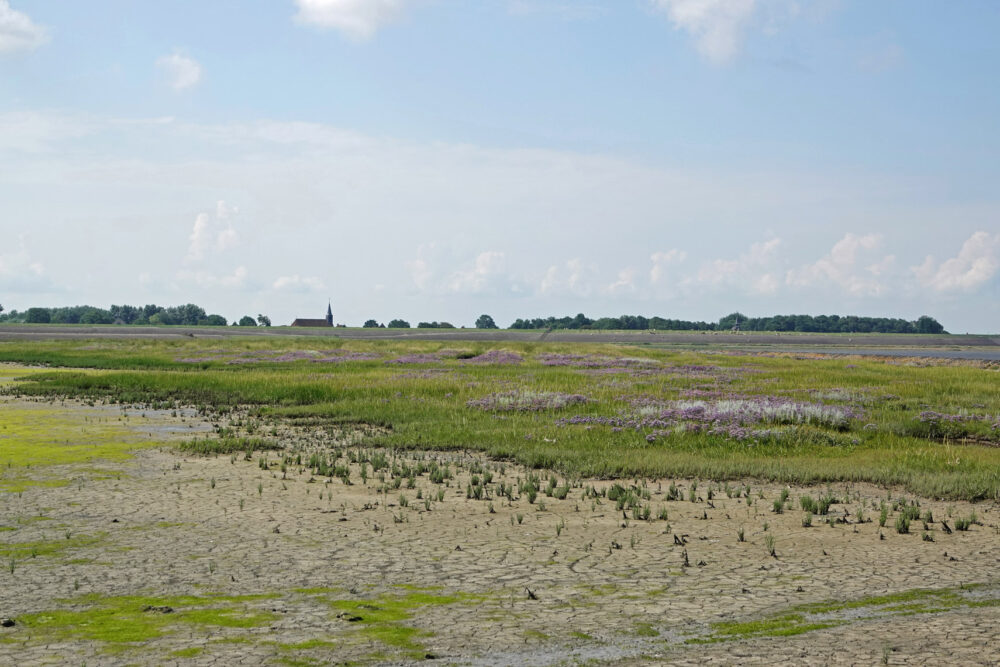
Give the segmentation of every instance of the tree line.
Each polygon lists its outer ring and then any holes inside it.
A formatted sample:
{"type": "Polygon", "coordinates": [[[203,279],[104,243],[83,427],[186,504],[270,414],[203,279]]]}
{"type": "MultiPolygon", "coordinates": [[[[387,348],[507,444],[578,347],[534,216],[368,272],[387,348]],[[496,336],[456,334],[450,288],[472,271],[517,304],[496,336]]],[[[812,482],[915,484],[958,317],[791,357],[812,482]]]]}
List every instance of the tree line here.
{"type": "Polygon", "coordinates": [[[656,330],[743,331],[838,333],[864,333],[933,334],[946,333],[942,325],[932,317],[924,315],[913,321],[898,318],[827,315],[779,315],[751,318],[737,312],[722,317],[716,322],[692,321],[636,315],[591,319],[581,313],[574,317],[518,319],[511,324],[510,329],[549,329],[656,330]]]}
{"type": "MultiPolygon", "coordinates": [[[[192,304],[164,307],[153,304],[143,306],[115,305],[105,309],[88,305],[50,308],[40,307],[32,307],[22,311],[12,310],[6,313],[0,305],[0,322],[43,324],[101,324],[211,326],[228,326],[226,318],[217,314],[208,314],[202,307],[192,304]]],[[[271,326],[271,321],[266,315],[260,314],[255,318],[247,315],[231,323],[235,326],[271,326]]]]}
{"type": "MultiPolygon", "coordinates": [[[[549,329],[712,331],[758,331],[781,332],[930,334],[948,333],[934,317],[924,315],[912,321],[899,318],[827,315],[777,315],[766,317],[750,317],[736,311],[721,318],[716,322],[693,321],[636,315],[592,319],[580,313],[575,316],[517,319],[508,328],[514,330],[549,329]]],[[[210,314],[195,304],[165,307],[150,304],[144,306],[112,305],[108,310],[87,305],[53,308],[33,307],[23,311],[12,310],[7,313],[0,304],[0,322],[23,323],[225,326],[229,323],[219,314],[210,314]]],[[[256,318],[246,315],[232,322],[232,326],[271,326],[270,318],[260,313],[256,318]]],[[[411,328],[410,323],[402,319],[392,319],[385,325],[369,318],[364,324],[364,328],[411,328]]],[[[492,316],[483,313],[475,322],[476,329],[499,329],[492,316]]],[[[445,321],[420,321],[416,328],[457,328],[445,321]]]]}

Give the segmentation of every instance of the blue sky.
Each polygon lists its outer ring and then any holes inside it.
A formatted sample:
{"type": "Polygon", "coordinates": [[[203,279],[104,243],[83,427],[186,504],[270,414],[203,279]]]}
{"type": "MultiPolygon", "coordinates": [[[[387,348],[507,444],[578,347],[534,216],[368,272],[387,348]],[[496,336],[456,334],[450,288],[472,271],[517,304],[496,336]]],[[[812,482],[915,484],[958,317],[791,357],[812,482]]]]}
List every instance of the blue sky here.
{"type": "Polygon", "coordinates": [[[729,312],[936,316],[950,331],[1000,332],[1000,86],[1000,4],[991,2],[788,0],[304,0],[174,2],[0,0],[0,302],[8,309],[39,305],[195,302],[231,318],[264,312],[277,322],[321,314],[332,297],[337,320],[356,325],[367,319],[445,320],[468,325],[484,311],[505,325],[517,317],[586,313],[593,316],[635,313],[711,321],[729,312]]]}

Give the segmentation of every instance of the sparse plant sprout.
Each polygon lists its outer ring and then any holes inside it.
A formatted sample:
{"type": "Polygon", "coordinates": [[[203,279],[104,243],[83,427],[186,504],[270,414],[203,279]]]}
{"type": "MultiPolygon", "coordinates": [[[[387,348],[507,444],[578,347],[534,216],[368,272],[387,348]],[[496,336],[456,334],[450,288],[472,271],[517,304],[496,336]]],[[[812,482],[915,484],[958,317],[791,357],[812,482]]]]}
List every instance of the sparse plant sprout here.
{"type": "Polygon", "coordinates": [[[765,546],[768,553],[771,557],[776,557],[775,544],[775,539],[772,533],[765,536],[765,546]]]}
{"type": "Polygon", "coordinates": [[[922,540],[926,542],[932,542],[935,540],[934,539],[933,535],[929,532],[925,530],[922,534],[922,540]]]}
{"type": "Polygon", "coordinates": [[[881,505],[879,519],[879,527],[884,528],[887,521],[888,516],[889,512],[887,504],[883,502],[881,505]]]}
{"type": "Polygon", "coordinates": [[[745,531],[744,527],[741,526],[737,531],[737,538],[739,543],[745,542],[745,531]]]}
{"type": "Polygon", "coordinates": [[[810,512],[806,512],[802,519],[802,527],[812,527],[813,514],[810,512]]]}
{"type": "Polygon", "coordinates": [[[516,516],[516,520],[519,525],[523,522],[524,516],[522,513],[517,513],[516,516]]]}

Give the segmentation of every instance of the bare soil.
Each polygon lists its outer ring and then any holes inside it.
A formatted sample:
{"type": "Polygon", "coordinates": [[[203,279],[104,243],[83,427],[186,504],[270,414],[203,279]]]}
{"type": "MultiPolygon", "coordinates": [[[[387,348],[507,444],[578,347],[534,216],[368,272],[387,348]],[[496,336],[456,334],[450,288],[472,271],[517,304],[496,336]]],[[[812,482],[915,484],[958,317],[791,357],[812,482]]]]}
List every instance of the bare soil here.
{"type": "MultiPolygon", "coordinates": [[[[443,485],[420,476],[386,492],[369,465],[367,483],[351,463],[351,486],[291,464],[282,472],[278,453],[194,458],[165,448],[149,449],[86,478],[70,466],[60,472],[78,481],[63,487],[33,487],[0,496],[0,546],[92,536],[94,541],[48,555],[20,558],[0,571],[0,615],[17,623],[0,631],[0,664],[328,664],[344,662],[407,664],[430,657],[447,664],[574,664],[584,662],[635,664],[930,664],[994,665],[1000,655],[1000,506],[919,499],[921,512],[932,511],[933,523],[912,522],[909,534],[896,534],[893,515],[879,527],[879,504],[898,500],[898,493],[865,485],[790,489],[789,508],[777,515],[771,507],[783,488],[747,480],[749,496],[701,480],[689,501],[693,480],[630,480],[623,483],[649,495],[650,520],[638,520],[606,497],[585,497],[585,489],[608,490],[613,481],[573,480],[566,500],[544,495],[548,471],[532,471],[462,452],[386,453],[396,464],[447,463],[454,477],[443,485]],[[120,643],[89,639],[70,630],[54,634],[17,620],[42,612],[88,609],[96,600],[124,596],[263,596],[238,603],[272,620],[250,628],[176,623],[148,642],[120,643]],[[865,603],[867,598],[919,589],[960,590],[958,605],[865,603]],[[805,620],[838,624],[774,637],[788,614],[802,614],[802,604],[853,600],[854,606],[807,614],[805,620]],[[804,528],[798,497],[829,492],[840,501],[804,528]],[[490,499],[467,499],[470,480],[491,471],[490,499]],[[530,474],[540,474],[544,487],[533,504],[515,489],[530,474]],[[385,611],[395,601],[406,607],[402,616],[371,623],[366,614],[385,611]],[[974,512],[979,519],[969,530],[946,533],[943,526],[974,512]],[[765,622],[763,634],[748,626],[728,635],[719,622],[765,622]],[[515,486],[514,500],[498,497],[492,490],[498,482],[515,486]],[[665,499],[673,481],[683,500],[665,499]],[[423,604],[413,593],[436,597],[423,604]]],[[[313,434],[329,447],[350,446],[351,432],[332,437],[328,432],[313,434]]]]}

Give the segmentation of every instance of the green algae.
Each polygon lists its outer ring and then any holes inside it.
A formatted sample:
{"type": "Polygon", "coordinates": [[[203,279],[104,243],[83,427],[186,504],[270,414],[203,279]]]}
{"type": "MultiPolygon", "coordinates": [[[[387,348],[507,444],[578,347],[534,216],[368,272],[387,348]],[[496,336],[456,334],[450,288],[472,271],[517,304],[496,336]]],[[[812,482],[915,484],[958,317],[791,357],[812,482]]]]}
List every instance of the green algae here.
{"type": "Polygon", "coordinates": [[[472,603],[482,600],[482,596],[464,593],[447,594],[431,592],[436,589],[423,589],[416,587],[400,587],[408,592],[400,595],[385,594],[372,599],[334,599],[325,601],[337,612],[339,617],[347,620],[356,627],[357,634],[363,638],[400,650],[410,657],[422,657],[427,651],[419,640],[432,634],[406,624],[419,611],[429,607],[472,603]]]}
{"type": "Polygon", "coordinates": [[[259,600],[261,596],[166,596],[162,597],[126,596],[103,598],[94,594],[72,599],[73,608],[52,610],[21,616],[18,623],[30,634],[32,642],[47,642],[65,640],[81,640],[98,642],[109,645],[109,650],[117,650],[127,645],[150,641],[171,633],[179,626],[208,626],[243,629],[263,626],[277,618],[275,614],[254,608],[248,603],[259,600]]]}
{"type": "Polygon", "coordinates": [[[847,624],[859,620],[886,617],[941,613],[960,608],[976,608],[1000,606],[1000,599],[993,597],[978,599],[966,597],[961,592],[983,588],[984,585],[970,585],[955,589],[915,589],[890,594],[866,597],[853,600],[831,600],[794,606],[783,613],[753,620],[716,622],[711,625],[711,633],[706,636],[688,639],[685,643],[694,644],[713,643],[763,637],[788,637],[847,624]]]}

